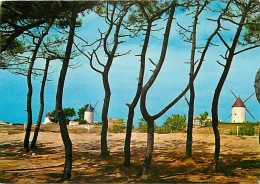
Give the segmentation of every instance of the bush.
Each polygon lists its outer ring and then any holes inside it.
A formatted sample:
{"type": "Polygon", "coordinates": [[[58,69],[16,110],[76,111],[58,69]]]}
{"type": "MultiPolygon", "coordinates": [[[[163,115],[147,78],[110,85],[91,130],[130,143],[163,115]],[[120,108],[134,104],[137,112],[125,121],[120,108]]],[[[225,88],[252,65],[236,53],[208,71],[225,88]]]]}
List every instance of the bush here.
{"type": "Polygon", "coordinates": [[[163,127],[168,130],[165,131],[169,131],[170,128],[171,132],[181,132],[185,131],[186,125],[186,116],[184,115],[182,116],[178,114],[172,114],[172,117],[167,117],[167,118],[162,127],[163,127]]]}
{"type": "Polygon", "coordinates": [[[83,124],[87,124],[87,121],[83,119],[82,119],[78,120],[78,121],[80,125],[83,124]]]}
{"type": "Polygon", "coordinates": [[[255,128],[253,123],[247,122],[243,124],[244,125],[240,127],[239,130],[239,135],[243,135],[252,136],[255,134],[255,128]]]}
{"type": "Polygon", "coordinates": [[[167,134],[171,132],[171,128],[166,126],[162,126],[158,128],[157,131],[158,134],[167,134]]]}
{"type": "Polygon", "coordinates": [[[237,134],[236,130],[230,129],[227,134],[230,135],[237,135],[237,134]]]}
{"type": "Polygon", "coordinates": [[[147,122],[143,119],[145,118],[141,118],[139,119],[140,121],[139,120],[138,125],[137,129],[139,133],[146,133],[147,131],[147,122]]]}
{"type": "Polygon", "coordinates": [[[109,132],[114,133],[124,133],[125,127],[126,129],[125,125],[117,124],[112,125],[114,126],[109,127],[109,132]]]}

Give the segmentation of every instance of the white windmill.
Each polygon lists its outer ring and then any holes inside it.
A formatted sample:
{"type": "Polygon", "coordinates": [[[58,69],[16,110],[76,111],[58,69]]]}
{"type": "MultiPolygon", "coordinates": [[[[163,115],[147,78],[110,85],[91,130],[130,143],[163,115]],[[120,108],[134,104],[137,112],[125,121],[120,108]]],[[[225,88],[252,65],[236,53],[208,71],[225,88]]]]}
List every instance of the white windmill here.
{"type": "Polygon", "coordinates": [[[51,116],[50,112],[48,112],[45,117],[45,119],[43,123],[44,124],[54,123],[51,121],[52,116],[51,116]]]}
{"type": "Polygon", "coordinates": [[[237,100],[235,102],[232,107],[231,122],[232,123],[241,123],[246,122],[246,111],[251,115],[253,119],[255,119],[254,117],[249,111],[246,107],[245,104],[246,101],[251,98],[254,94],[254,93],[248,97],[245,101],[242,101],[241,98],[236,96],[232,90],[230,90],[233,95],[234,95],[237,100]]]}
{"type": "Polygon", "coordinates": [[[94,120],[94,114],[95,108],[98,102],[98,100],[94,107],[93,108],[90,102],[84,113],[84,120],[86,120],[88,124],[93,124],[94,120]]]}

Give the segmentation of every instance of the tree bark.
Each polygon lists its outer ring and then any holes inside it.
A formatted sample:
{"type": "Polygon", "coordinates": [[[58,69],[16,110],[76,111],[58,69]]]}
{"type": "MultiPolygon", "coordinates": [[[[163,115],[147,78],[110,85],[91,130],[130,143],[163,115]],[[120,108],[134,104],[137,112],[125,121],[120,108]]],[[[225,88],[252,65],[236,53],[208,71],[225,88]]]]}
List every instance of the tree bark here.
{"type": "Polygon", "coordinates": [[[28,88],[27,99],[27,113],[28,119],[26,131],[24,141],[24,147],[25,151],[29,151],[29,142],[31,129],[32,123],[32,112],[31,103],[33,90],[31,78],[33,68],[39,48],[42,42],[43,38],[47,35],[50,28],[52,24],[52,23],[48,25],[45,32],[42,34],[37,43],[33,52],[33,55],[31,61],[29,65],[27,77],[27,84],[28,88]]]}
{"type": "Polygon", "coordinates": [[[49,64],[50,63],[50,59],[48,57],[46,60],[46,63],[43,77],[42,82],[40,93],[40,107],[39,111],[38,118],[34,133],[34,136],[31,143],[30,148],[32,149],[36,147],[36,143],[37,141],[38,135],[40,128],[41,123],[44,109],[44,91],[47,77],[49,64]]]}
{"type": "Polygon", "coordinates": [[[131,150],[130,146],[131,142],[132,128],[133,121],[134,115],[134,108],[136,107],[129,106],[128,117],[127,121],[126,134],[125,138],[124,153],[124,160],[123,165],[126,166],[130,166],[131,154],[131,150]]]}
{"type": "Polygon", "coordinates": [[[198,17],[204,8],[207,4],[207,1],[205,1],[203,6],[200,9],[200,4],[197,5],[196,12],[194,18],[193,26],[191,35],[192,37],[192,47],[191,51],[190,68],[190,77],[189,82],[191,83],[190,88],[190,98],[189,102],[188,121],[187,133],[186,150],[186,157],[192,157],[192,135],[193,125],[194,107],[195,98],[194,79],[194,71],[195,61],[196,43],[196,38],[197,30],[196,32],[197,27],[198,17]]]}
{"type": "Polygon", "coordinates": [[[137,176],[142,176],[143,174],[147,174],[149,170],[151,163],[153,150],[154,142],[154,120],[149,117],[144,117],[144,119],[148,120],[147,123],[148,127],[147,128],[147,148],[145,157],[143,165],[139,172],[137,176]]]}
{"type": "Polygon", "coordinates": [[[131,104],[127,104],[129,108],[128,117],[127,123],[125,140],[124,153],[124,166],[129,166],[130,164],[131,156],[130,147],[131,141],[132,127],[134,115],[134,110],[138,102],[141,95],[142,90],[144,73],[145,69],[145,58],[148,46],[151,30],[152,22],[150,21],[148,21],[144,43],[142,50],[141,57],[140,70],[139,74],[138,83],[136,94],[131,104]]]}
{"type": "Polygon", "coordinates": [[[78,13],[73,13],[71,18],[70,21],[70,27],[68,40],[65,55],[65,59],[63,60],[63,64],[61,69],[59,78],[58,83],[56,98],[56,111],[60,127],[61,135],[64,144],[65,150],[65,162],[63,174],[61,178],[61,180],[70,180],[72,167],[72,145],[68,132],[66,124],[66,119],[63,111],[62,104],[63,92],[66,75],[69,63],[72,48],[74,37],[77,14],[78,13]]]}
{"type": "Polygon", "coordinates": [[[175,10],[176,4],[177,3],[173,2],[170,9],[165,31],[164,36],[162,48],[160,58],[152,75],[142,89],[141,97],[140,102],[140,107],[143,118],[146,120],[148,125],[147,130],[147,147],[146,154],[143,165],[138,174],[138,176],[142,176],[143,174],[148,172],[151,162],[153,149],[154,141],[154,124],[155,116],[151,116],[148,112],[146,108],[146,101],[147,93],[150,88],[153,84],[157,77],[164,62],[168,45],[169,36],[171,28],[173,17],[175,10]]]}
{"type": "Polygon", "coordinates": [[[189,103],[188,120],[187,134],[186,149],[186,157],[192,157],[192,145],[193,139],[192,137],[193,123],[194,108],[195,94],[194,86],[195,85],[191,84],[190,89],[190,98],[189,103]]]}
{"type": "Polygon", "coordinates": [[[110,100],[111,92],[108,80],[108,72],[104,72],[102,76],[103,78],[103,84],[105,92],[105,97],[103,105],[102,114],[102,122],[101,139],[101,151],[100,156],[103,157],[108,156],[110,155],[110,151],[108,150],[107,143],[107,138],[108,122],[108,118],[107,118],[109,106],[110,100]]]}
{"type": "Polygon", "coordinates": [[[119,43],[118,38],[119,40],[119,34],[122,23],[125,16],[130,6],[123,10],[124,12],[120,17],[117,24],[115,24],[115,22],[114,17],[117,4],[115,2],[111,17],[111,21],[106,36],[105,34],[104,43],[104,52],[107,54],[108,58],[107,63],[104,67],[104,71],[100,73],[102,74],[102,76],[104,89],[105,91],[105,95],[102,112],[102,120],[101,141],[101,151],[100,156],[102,157],[106,157],[110,155],[110,151],[108,150],[107,141],[108,120],[107,116],[108,116],[109,105],[110,101],[111,92],[108,77],[111,66],[119,43]],[[115,25],[114,42],[113,49],[112,47],[111,53],[107,47],[108,43],[108,38],[111,33],[112,29],[114,25],[115,25]]]}
{"type": "Polygon", "coordinates": [[[229,53],[228,51],[228,56],[226,59],[226,64],[224,68],[223,72],[215,90],[215,91],[212,103],[212,110],[211,108],[212,114],[212,127],[214,132],[215,138],[215,153],[214,157],[215,161],[215,168],[218,169],[219,158],[220,150],[220,136],[218,128],[218,104],[220,95],[226,79],[228,75],[233,59],[235,51],[245,20],[247,13],[252,2],[250,0],[248,6],[246,9],[248,9],[248,10],[243,13],[242,17],[238,26],[237,29],[235,36],[233,40],[232,45],[229,49],[228,47],[229,53]]]}

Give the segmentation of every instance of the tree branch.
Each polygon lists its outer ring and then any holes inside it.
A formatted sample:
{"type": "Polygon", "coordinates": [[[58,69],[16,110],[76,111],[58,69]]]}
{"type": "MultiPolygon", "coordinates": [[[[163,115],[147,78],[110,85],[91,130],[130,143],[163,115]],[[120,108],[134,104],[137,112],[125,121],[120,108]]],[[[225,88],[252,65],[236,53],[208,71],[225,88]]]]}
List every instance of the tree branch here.
{"type": "Polygon", "coordinates": [[[223,38],[219,33],[218,31],[217,34],[221,40],[227,48],[229,51],[230,49],[230,47],[229,46],[223,38]]]}
{"type": "Polygon", "coordinates": [[[260,47],[260,43],[259,45],[252,46],[239,51],[233,54],[235,55],[239,54],[245,51],[259,47],[260,47]]]}

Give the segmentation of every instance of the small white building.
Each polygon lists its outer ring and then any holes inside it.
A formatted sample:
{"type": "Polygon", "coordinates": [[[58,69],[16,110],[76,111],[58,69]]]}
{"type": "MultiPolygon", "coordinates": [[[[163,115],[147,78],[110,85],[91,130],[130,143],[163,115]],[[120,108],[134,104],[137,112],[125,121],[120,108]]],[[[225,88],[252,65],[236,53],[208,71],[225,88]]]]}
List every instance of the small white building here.
{"type": "Polygon", "coordinates": [[[45,119],[43,123],[44,124],[54,123],[51,121],[52,116],[51,116],[50,112],[48,112],[45,117],[45,119]]]}
{"type": "Polygon", "coordinates": [[[84,113],[84,120],[88,121],[87,122],[87,123],[92,124],[94,121],[94,108],[90,105],[92,104],[89,104],[84,113]]]}
{"type": "Polygon", "coordinates": [[[234,104],[233,103],[232,110],[231,123],[241,123],[246,122],[246,107],[244,103],[243,102],[239,96],[234,104]]]}
{"type": "Polygon", "coordinates": [[[201,125],[200,118],[201,117],[194,116],[193,119],[193,123],[194,125],[198,125],[202,126],[206,123],[212,123],[212,118],[211,117],[207,117],[202,123],[201,125]]]}
{"type": "Polygon", "coordinates": [[[72,126],[78,126],[79,124],[79,122],[77,121],[69,121],[69,125],[72,126]]]}
{"type": "Polygon", "coordinates": [[[108,126],[119,125],[125,125],[125,121],[122,119],[108,119],[108,126]]]}

